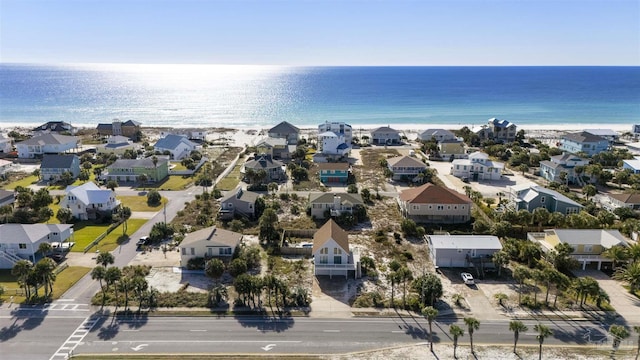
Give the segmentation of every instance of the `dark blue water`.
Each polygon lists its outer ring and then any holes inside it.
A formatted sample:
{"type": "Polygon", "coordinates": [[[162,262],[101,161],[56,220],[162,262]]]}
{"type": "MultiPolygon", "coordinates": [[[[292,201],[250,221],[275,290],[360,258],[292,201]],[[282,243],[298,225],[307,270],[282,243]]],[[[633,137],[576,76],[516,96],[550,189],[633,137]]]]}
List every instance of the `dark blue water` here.
{"type": "Polygon", "coordinates": [[[105,65],[43,66],[2,64],[0,68],[0,121],[4,124],[32,124],[52,120],[62,120],[78,124],[95,124],[116,118],[137,120],[148,126],[269,126],[285,120],[304,126],[312,126],[325,121],[343,121],[356,125],[383,124],[481,124],[491,117],[503,118],[524,125],[588,124],[592,127],[640,122],[640,67],[280,67],[201,65],[105,65]]]}

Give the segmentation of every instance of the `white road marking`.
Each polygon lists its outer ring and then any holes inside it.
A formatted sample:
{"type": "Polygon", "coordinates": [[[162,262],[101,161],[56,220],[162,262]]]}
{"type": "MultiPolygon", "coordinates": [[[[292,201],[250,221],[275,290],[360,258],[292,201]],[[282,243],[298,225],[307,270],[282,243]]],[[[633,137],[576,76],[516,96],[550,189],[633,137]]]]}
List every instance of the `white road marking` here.
{"type": "Polygon", "coordinates": [[[68,359],[70,355],[73,351],[80,343],[89,332],[95,325],[99,321],[99,317],[87,317],[51,357],[50,360],[59,359],[57,358],[68,359]],[[80,338],[78,339],[71,339],[73,338],[80,338]]]}
{"type": "Polygon", "coordinates": [[[395,331],[391,331],[391,333],[401,333],[403,334],[407,332],[400,330],[393,330],[395,331]]]}
{"type": "Polygon", "coordinates": [[[190,330],[190,332],[205,332],[208,330],[202,329],[192,329],[194,330],[190,330]]]}
{"type": "Polygon", "coordinates": [[[342,331],[340,330],[323,330],[323,332],[330,333],[338,333],[342,331]]]}

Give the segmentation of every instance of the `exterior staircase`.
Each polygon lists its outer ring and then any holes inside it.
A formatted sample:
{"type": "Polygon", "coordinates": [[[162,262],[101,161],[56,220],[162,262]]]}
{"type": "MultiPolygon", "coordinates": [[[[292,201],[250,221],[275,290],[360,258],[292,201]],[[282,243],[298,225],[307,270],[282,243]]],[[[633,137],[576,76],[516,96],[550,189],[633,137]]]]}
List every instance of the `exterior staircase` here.
{"type": "Polygon", "coordinates": [[[0,250],[0,258],[2,258],[8,261],[13,265],[15,265],[18,261],[23,260],[22,258],[8,252],[4,250],[0,250]]]}

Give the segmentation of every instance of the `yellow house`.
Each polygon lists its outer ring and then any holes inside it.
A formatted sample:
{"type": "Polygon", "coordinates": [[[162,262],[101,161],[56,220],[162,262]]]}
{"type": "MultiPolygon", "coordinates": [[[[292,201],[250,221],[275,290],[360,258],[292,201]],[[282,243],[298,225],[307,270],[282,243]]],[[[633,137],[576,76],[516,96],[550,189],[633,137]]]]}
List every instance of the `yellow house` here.
{"type": "Polygon", "coordinates": [[[570,255],[575,258],[581,264],[583,271],[588,265],[593,264],[599,271],[603,265],[607,266],[611,266],[611,260],[601,255],[604,251],[614,246],[628,246],[627,242],[623,235],[617,230],[591,229],[550,229],[540,233],[529,233],[527,238],[531,241],[538,242],[544,252],[554,251],[554,247],[560,243],[565,243],[570,245],[575,251],[570,255]]]}

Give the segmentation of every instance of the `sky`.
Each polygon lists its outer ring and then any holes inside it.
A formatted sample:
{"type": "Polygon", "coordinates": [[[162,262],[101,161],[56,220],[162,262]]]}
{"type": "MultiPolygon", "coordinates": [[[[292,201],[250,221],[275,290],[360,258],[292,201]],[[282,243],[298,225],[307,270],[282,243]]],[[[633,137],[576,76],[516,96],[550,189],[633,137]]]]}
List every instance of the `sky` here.
{"type": "Polygon", "coordinates": [[[640,65],[640,0],[374,0],[234,0],[38,0],[0,0],[0,63],[156,63],[167,64],[178,63],[333,66],[349,65],[640,65]]]}

